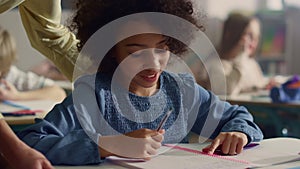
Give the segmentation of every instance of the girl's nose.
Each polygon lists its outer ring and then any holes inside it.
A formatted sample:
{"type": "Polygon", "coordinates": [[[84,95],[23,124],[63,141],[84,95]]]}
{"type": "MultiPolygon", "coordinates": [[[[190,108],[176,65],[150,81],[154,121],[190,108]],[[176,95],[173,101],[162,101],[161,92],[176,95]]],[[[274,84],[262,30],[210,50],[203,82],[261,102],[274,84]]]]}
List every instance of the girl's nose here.
{"type": "Polygon", "coordinates": [[[149,49],[149,50],[145,56],[144,55],[144,60],[143,69],[160,69],[160,55],[155,52],[155,49],[149,49]]]}

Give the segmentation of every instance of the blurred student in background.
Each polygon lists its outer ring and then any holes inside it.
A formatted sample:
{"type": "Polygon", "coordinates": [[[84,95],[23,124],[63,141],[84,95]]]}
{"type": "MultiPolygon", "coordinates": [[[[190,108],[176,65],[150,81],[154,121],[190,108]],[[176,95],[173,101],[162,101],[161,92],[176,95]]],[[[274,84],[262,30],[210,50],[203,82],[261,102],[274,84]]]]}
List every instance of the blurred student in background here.
{"type": "Polygon", "coordinates": [[[32,72],[24,72],[20,70],[12,64],[16,61],[16,44],[13,38],[9,33],[9,32],[4,29],[0,27],[0,85],[1,83],[0,90],[0,100],[27,100],[46,99],[53,100],[59,102],[63,100],[66,95],[63,89],[56,85],[53,81],[42,76],[37,75],[32,72]]]}
{"type": "Polygon", "coordinates": [[[207,83],[211,85],[205,87],[209,89],[215,89],[212,91],[218,94],[225,94],[232,95],[237,94],[243,92],[247,92],[254,91],[260,89],[264,89],[272,87],[275,83],[264,76],[260,66],[255,59],[255,57],[260,38],[260,23],[257,18],[240,13],[231,13],[228,17],[224,23],[223,32],[219,48],[219,55],[221,60],[222,66],[218,66],[219,58],[215,57],[206,61],[205,64],[208,74],[206,80],[214,83],[207,83]],[[226,83],[222,82],[222,77],[226,77],[225,78],[226,83]],[[224,89],[224,85],[226,85],[226,91],[219,91],[224,89]]]}
{"type": "Polygon", "coordinates": [[[65,75],[61,73],[59,69],[58,69],[54,63],[47,59],[46,59],[41,62],[40,62],[32,67],[30,70],[31,71],[41,76],[43,76],[49,78],[53,80],[64,81],[68,80],[65,75]]]}

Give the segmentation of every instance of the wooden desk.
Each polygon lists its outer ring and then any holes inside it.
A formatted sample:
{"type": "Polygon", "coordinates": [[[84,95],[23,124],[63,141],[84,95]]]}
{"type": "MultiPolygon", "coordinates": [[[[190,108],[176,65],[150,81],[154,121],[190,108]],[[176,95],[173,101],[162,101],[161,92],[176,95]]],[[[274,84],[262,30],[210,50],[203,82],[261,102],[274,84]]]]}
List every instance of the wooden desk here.
{"type": "Polygon", "coordinates": [[[245,93],[234,96],[221,96],[219,97],[223,100],[225,100],[233,104],[243,105],[244,104],[249,104],[265,106],[276,107],[298,108],[300,108],[300,102],[290,103],[273,103],[270,97],[269,96],[269,91],[257,91],[259,92],[245,93]]]}
{"type": "Polygon", "coordinates": [[[65,90],[65,91],[67,95],[71,94],[74,88],[73,83],[69,82],[71,81],[64,80],[60,80],[62,81],[55,81],[55,85],[56,84],[65,90]]]}
{"type": "Polygon", "coordinates": [[[244,106],[253,114],[255,122],[260,126],[263,131],[266,139],[267,138],[280,137],[284,136],[300,138],[300,103],[272,103],[271,99],[270,99],[268,91],[261,91],[259,92],[242,94],[235,96],[220,96],[221,100],[225,100],[233,104],[244,106]]]}
{"type": "MultiPolygon", "coordinates": [[[[48,100],[36,100],[32,101],[13,101],[18,104],[23,105],[32,109],[33,110],[41,110],[45,111],[41,113],[37,113],[36,115],[16,116],[18,117],[9,116],[5,116],[4,118],[9,125],[11,126],[14,131],[18,131],[26,126],[34,123],[35,122],[34,119],[37,118],[44,118],[46,115],[53,107],[56,103],[56,102],[48,100]]],[[[15,110],[18,110],[18,108],[15,108],[11,106],[9,106],[0,102],[0,113],[1,111],[3,112],[15,110]]]]}
{"type": "MultiPolygon", "coordinates": [[[[263,140],[258,146],[245,150],[241,154],[234,156],[222,156],[226,158],[231,158],[237,160],[241,160],[251,162],[249,163],[261,164],[265,161],[269,161],[271,163],[275,163],[283,158],[292,156],[297,157],[300,150],[300,140],[292,138],[275,138],[263,140]]],[[[190,164],[188,163],[196,163],[192,159],[196,158],[201,155],[196,154],[175,149],[173,149],[166,152],[161,155],[154,158],[147,162],[142,162],[135,164],[138,166],[143,166],[141,168],[170,168],[171,165],[174,166],[173,169],[189,168],[190,164]],[[168,166],[162,166],[166,164],[168,166]],[[183,165],[185,167],[179,167],[183,165]],[[168,161],[161,161],[166,160],[168,161]]],[[[103,164],[91,166],[55,166],[56,169],[89,169],[93,168],[104,169],[122,169],[126,168],[106,160],[103,164]]],[[[273,169],[278,168],[278,169],[295,167],[300,166],[300,160],[296,161],[277,165],[260,167],[266,169],[273,169]]],[[[208,144],[179,144],[179,146],[185,147],[192,148],[196,150],[200,150],[208,144]]],[[[207,161],[201,160],[201,157],[199,157],[197,163],[199,162],[198,168],[209,168],[207,161]],[[201,165],[201,163],[206,163],[206,166],[201,165]]],[[[219,169],[226,168],[226,166],[220,166],[219,169]]],[[[236,168],[243,168],[241,164],[241,166],[236,168]]],[[[140,167],[131,167],[134,168],[138,168],[140,167]]],[[[212,158],[217,158],[215,157],[209,157],[212,158]]]]}
{"type": "Polygon", "coordinates": [[[56,84],[62,88],[68,90],[73,90],[73,83],[69,82],[71,81],[64,80],[60,80],[62,81],[55,81],[55,85],[56,84]]]}

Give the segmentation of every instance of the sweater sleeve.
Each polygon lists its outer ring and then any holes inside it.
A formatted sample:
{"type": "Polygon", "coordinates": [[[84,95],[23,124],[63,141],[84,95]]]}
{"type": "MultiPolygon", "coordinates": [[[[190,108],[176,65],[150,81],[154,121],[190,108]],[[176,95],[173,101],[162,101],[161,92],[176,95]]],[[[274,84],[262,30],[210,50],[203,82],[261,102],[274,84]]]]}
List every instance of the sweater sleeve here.
{"type": "Polygon", "coordinates": [[[73,33],[66,27],[61,24],[61,12],[60,0],[43,0],[43,3],[39,0],[30,0],[26,1],[19,5],[19,10],[24,27],[26,31],[28,37],[32,46],[52,61],[65,76],[71,81],[73,77],[73,72],[75,63],[78,56],[78,52],[77,45],[78,41],[73,33]]]}
{"type": "Polygon", "coordinates": [[[25,0],[1,0],[0,3],[0,13],[2,13],[11,9],[17,6],[25,0]]]}
{"type": "Polygon", "coordinates": [[[248,111],[245,107],[234,105],[232,105],[227,102],[222,101],[216,96],[210,92],[197,85],[196,86],[196,90],[199,95],[196,98],[197,102],[194,104],[200,103],[200,105],[198,113],[197,118],[193,127],[192,126],[192,131],[206,137],[213,139],[218,136],[219,132],[231,132],[236,131],[245,133],[247,135],[249,143],[254,141],[255,142],[263,140],[263,135],[259,127],[254,123],[252,115],[248,111]]]}
{"type": "Polygon", "coordinates": [[[44,119],[38,119],[35,124],[21,131],[18,135],[25,143],[41,152],[50,160],[52,164],[57,165],[63,164],[70,165],[83,165],[100,163],[101,161],[99,153],[97,144],[89,137],[81,127],[76,115],[72,102],[72,98],[70,95],[64,102],[55,106],[48,114],[44,119]]]}

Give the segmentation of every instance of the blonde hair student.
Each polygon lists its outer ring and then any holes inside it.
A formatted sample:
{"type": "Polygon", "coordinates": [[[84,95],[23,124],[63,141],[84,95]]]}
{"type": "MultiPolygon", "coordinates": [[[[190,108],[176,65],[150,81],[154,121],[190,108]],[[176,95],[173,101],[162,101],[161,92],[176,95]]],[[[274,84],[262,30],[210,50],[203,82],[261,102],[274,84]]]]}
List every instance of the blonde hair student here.
{"type": "Polygon", "coordinates": [[[15,41],[8,31],[0,27],[0,85],[1,83],[0,92],[0,100],[25,100],[48,99],[58,101],[62,101],[66,95],[63,89],[56,85],[53,81],[42,76],[38,76],[32,72],[24,72],[17,68],[14,64],[17,58],[17,49],[15,41]]]}
{"type": "MultiPolygon", "coordinates": [[[[167,30],[171,32],[179,30],[188,39],[193,38],[195,32],[185,28],[186,24],[172,25],[173,20],[161,20],[162,17],[151,18],[143,17],[145,13],[167,14],[181,18],[195,25],[201,31],[203,26],[198,23],[199,19],[194,10],[192,0],[96,0],[77,0],[76,12],[71,26],[76,33],[79,40],[78,50],[83,52],[83,57],[87,57],[84,52],[91,39],[97,39],[98,43],[90,43],[94,49],[102,49],[112,40],[116,40],[116,44],[106,52],[96,74],[82,75],[76,80],[73,93],[62,102],[54,107],[45,118],[19,133],[19,137],[29,145],[43,153],[54,164],[80,165],[101,163],[107,157],[113,155],[124,157],[129,157],[149,159],[152,155],[156,155],[158,150],[163,143],[187,142],[187,136],[190,131],[200,135],[207,128],[206,121],[212,126],[210,135],[203,135],[214,140],[204,151],[211,154],[220,146],[221,150],[224,154],[240,154],[244,146],[253,141],[260,141],[263,137],[261,130],[253,121],[251,114],[244,108],[221,101],[217,96],[198,85],[190,74],[176,74],[165,70],[172,53],[178,55],[184,54],[188,46],[176,39],[162,33],[165,29],[164,25],[168,26],[167,30]],[[135,16],[117,26],[114,33],[107,38],[100,36],[93,36],[98,30],[115,21],[133,15],[135,16]],[[141,29],[145,29],[146,33],[140,33],[117,40],[125,32],[134,32],[141,29]],[[172,110],[163,127],[157,132],[158,126],[170,109],[172,110]],[[117,71],[119,76],[113,76],[117,71]]],[[[90,56],[95,62],[101,59],[100,53],[95,51],[96,55],[90,56]]]]}

